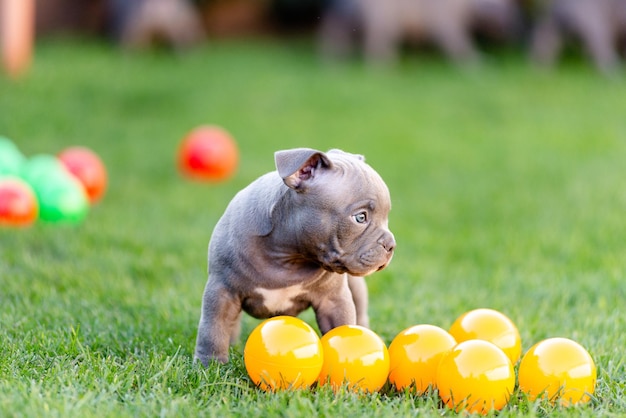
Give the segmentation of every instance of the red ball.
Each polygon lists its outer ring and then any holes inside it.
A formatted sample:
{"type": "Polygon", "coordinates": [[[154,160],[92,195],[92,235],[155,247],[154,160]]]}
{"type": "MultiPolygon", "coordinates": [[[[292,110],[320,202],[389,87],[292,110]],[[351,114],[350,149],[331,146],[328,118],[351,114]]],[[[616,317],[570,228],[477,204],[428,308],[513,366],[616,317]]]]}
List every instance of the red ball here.
{"type": "Polygon", "coordinates": [[[18,178],[12,177],[0,178],[0,226],[21,227],[28,226],[34,223],[38,216],[39,209],[37,199],[34,192],[29,184],[18,178]]]}
{"type": "Polygon", "coordinates": [[[101,199],[107,187],[107,172],[105,167],[98,155],[88,148],[77,146],[67,148],[59,153],[57,157],[71,174],[83,185],[90,204],[94,204],[101,199]]]}
{"type": "Polygon", "coordinates": [[[199,180],[222,181],[231,177],[236,170],[239,158],[237,146],[231,135],[222,128],[215,126],[200,126],[189,132],[183,139],[178,151],[178,166],[181,172],[191,178],[199,180]]]}

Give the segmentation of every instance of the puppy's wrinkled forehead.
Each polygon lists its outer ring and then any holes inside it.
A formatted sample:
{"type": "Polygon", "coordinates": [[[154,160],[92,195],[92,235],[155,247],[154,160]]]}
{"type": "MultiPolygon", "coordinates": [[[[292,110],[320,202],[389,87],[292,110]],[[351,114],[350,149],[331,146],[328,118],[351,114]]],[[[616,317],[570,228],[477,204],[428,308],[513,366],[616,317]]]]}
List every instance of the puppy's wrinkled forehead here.
{"type": "Polygon", "coordinates": [[[390,197],[388,187],[381,177],[372,167],[367,164],[362,156],[338,151],[329,151],[327,155],[331,161],[334,167],[342,177],[346,178],[354,184],[354,192],[367,194],[379,201],[383,201],[390,205],[390,197]]]}

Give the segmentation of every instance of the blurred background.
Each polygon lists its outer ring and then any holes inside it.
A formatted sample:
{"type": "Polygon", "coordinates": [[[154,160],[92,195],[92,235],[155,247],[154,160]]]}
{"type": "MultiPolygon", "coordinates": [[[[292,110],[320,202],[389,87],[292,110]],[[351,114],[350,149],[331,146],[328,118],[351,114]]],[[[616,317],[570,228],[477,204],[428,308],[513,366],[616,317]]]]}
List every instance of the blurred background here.
{"type": "Polygon", "coordinates": [[[395,0],[383,2],[366,0],[36,0],[36,31],[38,39],[63,34],[95,36],[105,38],[127,48],[167,47],[179,50],[213,39],[269,36],[277,38],[299,35],[316,37],[321,56],[330,59],[345,59],[359,53],[371,64],[391,64],[406,47],[421,50],[436,50],[457,65],[473,65],[480,61],[482,52],[487,47],[506,47],[528,56],[536,63],[545,66],[553,66],[567,52],[583,55],[598,70],[607,73],[615,72],[626,50],[626,0],[395,0]]]}

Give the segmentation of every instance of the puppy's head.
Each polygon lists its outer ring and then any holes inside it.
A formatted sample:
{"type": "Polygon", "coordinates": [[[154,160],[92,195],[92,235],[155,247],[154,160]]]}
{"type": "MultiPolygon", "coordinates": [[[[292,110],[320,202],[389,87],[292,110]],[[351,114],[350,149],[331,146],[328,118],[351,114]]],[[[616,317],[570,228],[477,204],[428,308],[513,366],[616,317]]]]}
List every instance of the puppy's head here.
{"type": "Polygon", "coordinates": [[[276,164],[283,181],[293,192],[295,210],[293,215],[300,217],[297,221],[301,227],[300,241],[306,241],[306,250],[324,269],[338,273],[348,273],[355,276],[364,276],[385,268],[391,260],[396,243],[393,235],[388,228],[388,216],[391,206],[389,190],[379,174],[365,162],[362,156],[348,153],[338,150],[332,150],[327,153],[308,149],[296,149],[276,153],[276,164]]]}

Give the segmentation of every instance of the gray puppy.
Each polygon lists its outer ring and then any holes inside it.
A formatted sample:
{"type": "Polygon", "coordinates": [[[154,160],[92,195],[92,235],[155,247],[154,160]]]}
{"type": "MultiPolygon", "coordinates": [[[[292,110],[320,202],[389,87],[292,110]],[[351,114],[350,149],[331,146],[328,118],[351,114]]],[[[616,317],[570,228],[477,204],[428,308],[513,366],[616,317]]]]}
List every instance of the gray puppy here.
{"type": "Polygon", "coordinates": [[[239,192],[230,203],[213,231],[209,246],[209,274],[203,297],[195,353],[195,358],[207,365],[212,358],[227,363],[229,345],[238,338],[242,310],[257,318],[267,318],[278,315],[297,315],[309,307],[313,308],[321,332],[325,333],[338,326],[348,324],[369,325],[367,311],[368,295],[364,277],[387,266],[391,259],[395,245],[395,238],[388,228],[388,214],[391,204],[388,188],[378,173],[364,162],[364,157],[336,150],[325,153],[313,149],[300,148],[276,152],[275,160],[277,170],[264,175],[239,192]]]}

